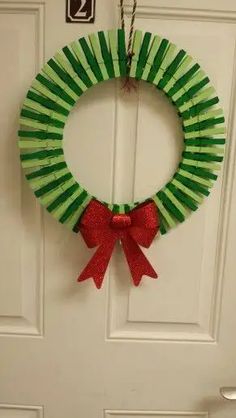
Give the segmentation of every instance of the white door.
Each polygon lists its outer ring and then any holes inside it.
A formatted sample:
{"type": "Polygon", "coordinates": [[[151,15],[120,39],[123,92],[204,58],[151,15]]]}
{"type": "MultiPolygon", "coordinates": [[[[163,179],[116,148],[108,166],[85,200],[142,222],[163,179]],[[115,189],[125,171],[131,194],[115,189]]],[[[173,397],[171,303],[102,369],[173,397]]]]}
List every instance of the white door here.
{"type": "MultiPolygon", "coordinates": [[[[0,418],[197,418],[236,418],[236,403],[222,400],[218,391],[223,386],[236,386],[236,280],[235,247],[236,243],[235,120],[235,76],[236,5],[234,0],[168,0],[139,0],[135,27],[165,36],[190,52],[205,70],[216,87],[228,120],[228,138],[227,153],[222,174],[211,195],[198,212],[170,233],[156,240],[148,252],[148,256],[160,277],[157,281],[145,278],[139,288],[134,288],[121,250],[117,247],[102,289],[98,292],[91,280],[77,285],[76,278],[91,255],[80,236],[69,231],[40,209],[21,172],[16,144],[19,110],[30,83],[43,64],[58,49],[75,39],[90,32],[116,27],[118,23],[118,1],[97,0],[95,24],[65,23],[65,0],[16,1],[0,1],[0,84],[1,88],[0,111],[0,180],[1,200],[0,211],[1,241],[0,264],[1,268],[0,291],[0,418]]],[[[116,82],[106,82],[88,91],[70,116],[65,134],[67,158],[73,172],[89,190],[104,199],[129,200],[150,195],[164,183],[173,172],[181,154],[181,131],[176,114],[169,102],[148,86],[142,84],[131,95],[124,95],[116,82]]],[[[125,8],[126,18],[130,18],[131,2],[125,8]]]]}

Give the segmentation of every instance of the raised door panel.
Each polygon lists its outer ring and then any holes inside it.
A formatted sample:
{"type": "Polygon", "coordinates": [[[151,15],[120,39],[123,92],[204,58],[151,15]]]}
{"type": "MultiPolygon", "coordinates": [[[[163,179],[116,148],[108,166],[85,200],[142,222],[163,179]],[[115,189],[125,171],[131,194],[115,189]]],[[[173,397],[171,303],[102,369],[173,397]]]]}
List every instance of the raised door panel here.
{"type": "MultiPolygon", "coordinates": [[[[146,253],[159,274],[158,282],[145,278],[140,288],[130,288],[128,269],[123,265],[121,250],[117,254],[110,271],[111,282],[108,299],[107,336],[113,339],[152,339],[156,340],[214,342],[217,338],[222,276],[223,272],[230,194],[233,179],[232,174],[235,155],[235,144],[230,140],[233,130],[235,83],[234,61],[235,57],[236,15],[217,12],[209,12],[186,10],[183,14],[176,8],[160,9],[152,5],[148,7],[142,6],[137,10],[136,27],[167,37],[179,46],[187,50],[204,69],[216,88],[226,115],[228,127],[228,139],[226,156],[223,170],[210,196],[196,212],[185,222],[169,232],[166,236],[159,237],[146,253]]],[[[120,140],[119,131],[123,132],[127,122],[133,129],[132,137],[133,151],[123,161],[127,164],[129,157],[131,161],[126,181],[122,181],[121,170],[117,170],[116,183],[116,200],[139,199],[151,195],[164,185],[176,169],[182,150],[181,127],[175,110],[165,97],[150,86],[140,83],[137,91],[133,93],[135,111],[133,117],[129,116],[129,121],[123,117],[126,102],[122,96],[118,102],[118,136],[120,140]]],[[[121,166],[120,155],[116,154],[117,166],[121,166]]],[[[126,13],[129,18],[131,9],[127,7],[126,13]]]]}
{"type": "Polygon", "coordinates": [[[131,418],[129,417],[138,418],[150,418],[148,417],[157,418],[207,418],[208,416],[207,412],[187,412],[171,411],[173,412],[167,411],[115,411],[106,411],[105,416],[107,418],[113,417],[122,418],[131,418]]]}
{"type": "Polygon", "coordinates": [[[1,61],[0,78],[1,87],[0,118],[1,129],[0,136],[0,186],[1,194],[5,198],[1,201],[0,210],[1,239],[0,248],[1,278],[0,285],[0,334],[13,334],[36,335],[42,333],[42,313],[41,309],[42,295],[42,236],[41,215],[39,207],[22,174],[19,158],[19,152],[16,145],[17,137],[19,109],[30,81],[42,64],[43,40],[43,6],[37,5],[27,5],[20,3],[0,4],[0,35],[1,39],[0,50],[1,61]]]}
{"type": "Polygon", "coordinates": [[[35,406],[7,405],[1,405],[0,403],[0,418],[43,418],[43,408],[38,406],[33,407],[35,406]]]}

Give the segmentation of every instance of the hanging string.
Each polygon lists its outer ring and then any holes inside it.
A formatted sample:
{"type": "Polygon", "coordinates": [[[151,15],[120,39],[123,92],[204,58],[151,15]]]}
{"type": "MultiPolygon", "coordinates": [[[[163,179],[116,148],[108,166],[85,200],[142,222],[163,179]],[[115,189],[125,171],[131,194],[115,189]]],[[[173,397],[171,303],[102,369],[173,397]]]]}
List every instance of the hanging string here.
{"type": "Polygon", "coordinates": [[[137,4],[137,0],[134,0],[133,8],[132,12],[130,28],[129,38],[128,45],[128,56],[132,58],[132,45],[134,29],[134,26],[136,14],[137,4]]]}
{"type": "MultiPolygon", "coordinates": [[[[130,67],[133,54],[132,48],[133,42],[134,27],[136,14],[137,4],[137,0],[133,0],[133,6],[131,18],[130,29],[129,34],[127,51],[128,63],[128,67],[130,67]]],[[[124,0],[120,0],[120,10],[121,26],[123,30],[125,30],[124,9],[124,0]]],[[[132,90],[132,89],[136,89],[136,84],[132,82],[130,78],[128,76],[123,87],[128,92],[132,90]]]]}
{"type": "MultiPolygon", "coordinates": [[[[130,29],[128,43],[127,53],[129,58],[132,57],[132,46],[133,40],[134,26],[136,14],[137,4],[137,0],[133,0],[133,6],[131,18],[130,29]]],[[[125,30],[124,10],[124,0],[120,0],[120,7],[121,25],[122,29],[125,30]]]]}
{"type": "Polygon", "coordinates": [[[120,6],[121,22],[121,26],[122,30],[125,30],[125,26],[124,15],[124,0],[120,0],[120,6]]]}

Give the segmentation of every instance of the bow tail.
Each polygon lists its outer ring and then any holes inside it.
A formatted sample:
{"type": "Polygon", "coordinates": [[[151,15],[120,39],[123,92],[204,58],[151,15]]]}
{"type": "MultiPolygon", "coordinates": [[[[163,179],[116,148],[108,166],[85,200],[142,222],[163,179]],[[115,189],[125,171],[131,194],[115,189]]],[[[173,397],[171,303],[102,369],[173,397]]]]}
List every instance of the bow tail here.
{"type": "Polygon", "coordinates": [[[138,286],[140,283],[143,275],[145,275],[153,278],[157,278],[158,276],[148,260],[138,245],[130,235],[127,234],[121,239],[124,252],[130,269],[133,280],[135,286],[138,286]]]}
{"type": "Polygon", "coordinates": [[[94,278],[93,279],[97,288],[100,289],[102,285],[104,277],[106,271],[113,251],[115,243],[115,239],[110,239],[100,245],[91,259],[87,265],[78,278],[78,282],[81,282],[90,278],[94,278]]]}

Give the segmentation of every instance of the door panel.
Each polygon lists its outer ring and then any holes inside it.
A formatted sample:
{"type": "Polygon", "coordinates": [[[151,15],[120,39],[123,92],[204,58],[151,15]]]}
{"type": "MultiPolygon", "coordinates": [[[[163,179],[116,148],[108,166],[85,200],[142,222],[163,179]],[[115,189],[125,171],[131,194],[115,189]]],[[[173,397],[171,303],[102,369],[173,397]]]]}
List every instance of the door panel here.
{"type": "Polygon", "coordinates": [[[41,229],[41,220],[39,207],[23,178],[18,151],[16,147],[16,134],[18,127],[18,120],[19,108],[28,86],[29,82],[43,63],[41,42],[43,37],[42,16],[42,6],[28,6],[24,5],[19,9],[11,3],[8,7],[0,3],[0,35],[2,40],[0,44],[0,52],[2,62],[0,74],[2,99],[0,105],[1,138],[0,142],[1,166],[1,186],[2,203],[0,208],[1,224],[1,264],[0,299],[0,334],[40,334],[42,326],[41,321],[41,299],[42,272],[40,248],[42,236],[41,229]]]}
{"type": "MultiPolygon", "coordinates": [[[[110,296],[111,301],[109,308],[112,321],[108,332],[111,338],[143,339],[202,341],[215,342],[217,335],[221,298],[222,268],[227,241],[224,239],[230,206],[229,201],[233,178],[226,175],[233,170],[234,158],[230,158],[234,151],[234,144],[228,143],[228,155],[221,176],[211,195],[197,213],[193,214],[190,219],[163,238],[157,239],[148,252],[160,276],[158,284],[152,281],[146,281],[141,289],[134,289],[127,285],[126,291],[120,286],[117,277],[112,281],[110,296]],[[149,302],[144,304],[144,298],[149,302]]],[[[143,6],[137,14],[136,26],[153,33],[158,26],[158,33],[164,37],[168,32],[168,37],[191,53],[210,76],[219,93],[226,115],[232,112],[231,94],[235,76],[234,71],[235,25],[232,25],[232,17],[220,19],[220,14],[205,17],[204,22],[199,11],[190,11],[181,16],[176,14],[176,9],[168,10],[162,19],[158,8],[153,7],[151,13],[148,7],[143,6]]],[[[139,89],[137,122],[134,130],[137,134],[133,153],[136,157],[134,173],[131,180],[133,186],[132,195],[137,200],[153,193],[159,187],[167,182],[178,164],[181,133],[176,128],[176,115],[167,99],[153,89],[142,84],[139,89]]],[[[115,265],[115,273],[111,268],[111,276],[122,276],[115,265]]],[[[123,197],[124,183],[120,182],[119,198],[123,197]]],[[[124,274],[129,275],[128,270],[124,274]]],[[[229,123],[229,133],[231,128],[229,123]]]]}

